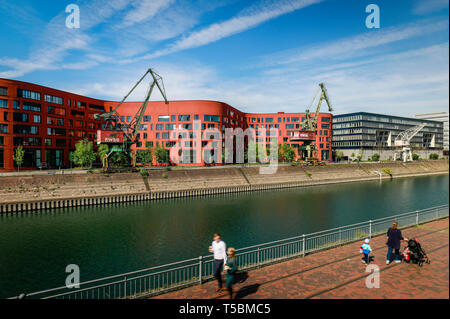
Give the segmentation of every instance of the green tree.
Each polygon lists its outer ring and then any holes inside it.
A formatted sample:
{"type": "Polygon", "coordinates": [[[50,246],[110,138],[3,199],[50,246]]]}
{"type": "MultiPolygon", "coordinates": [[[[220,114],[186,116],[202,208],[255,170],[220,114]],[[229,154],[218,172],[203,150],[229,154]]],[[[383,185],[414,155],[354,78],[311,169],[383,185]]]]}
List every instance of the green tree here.
{"type": "MultiPolygon", "coordinates": [[[[129,159],[126,153],[122,151],[114,151],[110,157],[110,160],[113,165],[118,166],[123,166],[128,164],[129,163],[129,159]]],[[[113,148],[118,148],[118,146],[113,146],[113,148]]]]}
{"type": "Polygon", "coordinates": [[[92,142],[87,139],[83,139],[78,142],[75,146],[75,150],[73,153],[73,162],[77,165],[83,167],[91,167],[92,163],[96,160],[98,154],[94,151],[93,146],[93,142],[92,142]]]}
{"type": "Polygon", "coordinates": [[[337,151],[336,153],[336,157],[338,160],[340,162],[344,156],[344,155],[343,151],[337,151]]]}
{"type": "Polygon", "coordinates": [[[373,162],[374,161],[379,161],[380,157],[380,155],[376,153],[374,154],[373,154],[371,158],[373,162]]]}
{"type": "Polygon", "coordinates": [[[280,147],[279,152],[279,159],[283,161],[291,162],[294,160],[295,156],[295,149],[291,146],[285,143],[280,147]]]}
{"type": "Polygon", "coordinates": [[[156,161],[161,164],[162,163],[168,163],[169,161],[169,151],[163,147],[161,147],[158,145],[155,150],[155,153],[156,161]]]}
{"type": "Polygon", "coordinates": [[[361,147],[357,156],[358,161],[361,161],[363,157],[364,153],[364,149],[362,148],[361,147]]]}
{"type": "Polygon", "coordinates": [[[15,153],[13,156],[13,159],[16,164],[18,167],[18,171],[20,171],[20,167],[21,167],[24,161],[25,152],[22,147],[23,146],[20,146],[16,148],[15,153]]]}
{"type": "Polygon", "coordinates": [[[420,156],[419,158],[419,155],[414,153],[413,155],[412,153],[412,159],[415,161],[419,160],[420,156]]]}
{"type": "Polygon", "coordinates": [[[437,160],[439,157],[439,155],[435,153],[431,153],[429,156],[429,159],[432,160],[437,160]]]}
{"type": "Polygon", "coordinates": [[[102,163],[102,167],[104,168],[106,164],[106,157],[109,152],[109,146],[105,144],[101,144],[98,148],[98,149],[97,153],[102,163]]]}
{"type": "Polygon", "coordinates": [[[143,149],[137,150],[136,157],[136,161],[145,165],[151,164],[152,162],[153,157],[153,153],[151,148],[146,148],[148,149],[143,149]]]}

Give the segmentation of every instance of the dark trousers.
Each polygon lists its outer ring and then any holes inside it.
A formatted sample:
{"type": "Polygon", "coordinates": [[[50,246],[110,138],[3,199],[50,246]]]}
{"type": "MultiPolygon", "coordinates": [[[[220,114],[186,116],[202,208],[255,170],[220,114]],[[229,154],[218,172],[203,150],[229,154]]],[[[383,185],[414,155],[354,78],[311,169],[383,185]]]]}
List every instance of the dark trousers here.
{"type": "Polygon", "coordinates": [[[392,247],[388,246],[387,259],[387,260],[392,261],[392,252],[394,251],[395,256],[395,260],[400,260],[400,254],[399,249],[395,249],[392,247]]]}
{"type": "Polygon", "coordinates": [[[368,264],[370,260],[369,258],[369,254],[363,254],[363,258],[362,256],[363,261],[364,261],[368,264]]]}
{"type": "Polygon", "coordinates": [[[222,273],[224,262],[223,260],[214,260],[214,276],[218,282],[218,287],[221,288],[222,288],[223,284],[222,279],[222,273]]]}

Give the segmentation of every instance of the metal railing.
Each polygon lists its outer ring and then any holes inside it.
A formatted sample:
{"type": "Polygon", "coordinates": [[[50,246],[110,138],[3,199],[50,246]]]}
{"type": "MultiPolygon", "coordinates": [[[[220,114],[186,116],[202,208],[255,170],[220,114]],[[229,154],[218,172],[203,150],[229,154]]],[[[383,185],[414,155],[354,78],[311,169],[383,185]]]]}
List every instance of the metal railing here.
{"type": "MultiPolygon", "coordinates": [[[[199,257],[127,273],[84,282],[80,283],[79,288],[67,288],[66,286],[17,296],[12,298],[47,298],[82,299],[99,299],[140,298],[159,294],[184,287],[203,283],[213,278],[213,256],[201,256],[199,257]]],[[[275,241],[243,248],[236,250],[237,262],[240,270],[247,270],[298,257],[303,257],[307,254],[331,248],[381,234],[387,231],[393,221],[398,221],[401,228],[405,228],[449,216],[449,204],[359,223],[275,241]]]]}

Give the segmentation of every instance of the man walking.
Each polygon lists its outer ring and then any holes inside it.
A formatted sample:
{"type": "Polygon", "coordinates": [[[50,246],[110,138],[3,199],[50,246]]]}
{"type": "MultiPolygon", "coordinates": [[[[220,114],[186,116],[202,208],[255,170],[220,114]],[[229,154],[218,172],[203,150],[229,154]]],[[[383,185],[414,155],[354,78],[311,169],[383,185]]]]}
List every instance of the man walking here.
{"type": "Polygon", "coordinates": [[[218,280],[218,285],[217,292],[221,291],[223,286],[222,279],[222,274],[224,263],[225,265],[227,261],[226,246],[225,242],[221,240],[221,236],[219,233],[215,233],[213,237],[213,241],[211,247],[210,245],[209,250],[214,256],[214,277],[218,280]]]}

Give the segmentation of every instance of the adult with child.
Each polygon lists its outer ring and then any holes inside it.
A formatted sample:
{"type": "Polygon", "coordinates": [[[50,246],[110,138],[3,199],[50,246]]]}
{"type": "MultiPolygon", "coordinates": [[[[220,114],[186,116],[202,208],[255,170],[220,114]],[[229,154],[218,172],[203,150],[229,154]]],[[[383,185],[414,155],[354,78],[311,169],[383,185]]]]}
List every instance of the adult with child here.
{"type": "Polygon", "coordinates": [[[395,256],[395,260],[396,264],[401,262],[400,257],[400,244],[402,240],[407,241],[408,241],[408,239],[403,237],[400,229],[398,229],[398,222],[393,222],[391,227],[388,229],[387,234],[387,241],[386,245],[388,246],[388,250],[387,255],[386,264],[390,264],[392,260],[392,252],[394,251],[395,256]]]}

